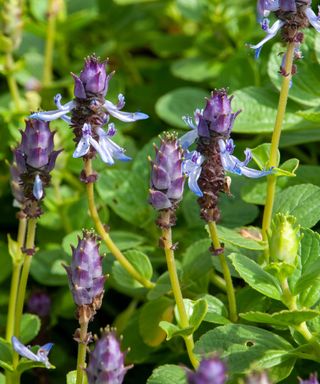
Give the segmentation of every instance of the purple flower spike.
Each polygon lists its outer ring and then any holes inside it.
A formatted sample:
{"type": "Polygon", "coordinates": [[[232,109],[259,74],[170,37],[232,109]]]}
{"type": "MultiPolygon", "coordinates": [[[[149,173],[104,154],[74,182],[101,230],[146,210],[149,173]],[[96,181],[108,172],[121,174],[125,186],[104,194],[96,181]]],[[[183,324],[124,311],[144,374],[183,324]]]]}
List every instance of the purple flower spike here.
{"type": "Polygon", "coordinates": [[[100,384],[104,383],[113,384],[121,384],[128,369],[132,368],[132,366],[125,367],[124,363],[125,357],[125,353],[121,352],[120,344],[114,331],[107,329],[96,343],[94,350],[90,354],[88,366],[86,370],[89,384],[100,384]]]}
{"type": "Polygon", "coordinates": [[[46,368],[50,369],[52,366],[48,359],[48,355],[50,351],[53,346],[53,343],[48,343],[44,345],[39,348],[36,354],[31,351],[29,347],[27,347],[20,342],[14,335],[11,340],[12,340],[13,349],[21,356],[33,361],[40,362],[44,364],[46,368]]]}
{"type": "Polygon", "coordinates": [[[319,384],[319,382],[317,378],[317,374],[316,373],[314,374],[310,374],[309,379],[305,380],[299,379],[299,384],[319,384]]]}
{"type": "Polygon", "coordinates": [[[155,146],[156,154],[155,162],[152,162],[151,183],[149,202],[156,210],[162,210],[176,207],[177,203],[181,200],[183,194],[184,182],[184,177],[182,171],[182,150],[176,137],[175,134],[165,133],[161,141],[161,145],[159,149],[155,146]]]}
{"type": "Polygon", "coordinates": [[[78,307],[87,306],[91,311],[91,319],[94,315],[96,310],[100,308],[104,292],[105,277],[102,272],[102,257],[99,253],[99,245],[95,233],[92,231],[83,230],[83,239],[78,238],[78,243],[77,248],[72,248],[72,258],[70,266],[65,266],[68,275],[69,285],[74,301],[78,307]]]}
{"type": "MultiPolygon", "coordinates": [[[[33,120],[27,120],[25,132],[21,132],[22,138],[20,145],[14,151],[14,162],[11,168],[11,172],[13,179],[12,184],[12,188],[15,194],[15,198],[20,204],[32,201],[40,201],[44,196],[44,190],[49,184],[51,178],[50,173],[54,167],[56,159],[60,151],[53,151],[54,143],[54,134],[50,131],[48,122],[33,120]],[[17,193],[17,183],[23,191],[23,197],[17,193]]],[[[31,217],[33,213],[25,212],[31,217]]]]}
{"type": "Polygon", "coordinates": [[[227,379],[227,371],[224,363],[217,357],[213,357],[211,358],[203,359],[200,364],[196,372],[187,371],[187,376],[188,384],[224,384],[227,379]]]}
{"type": "Polygon", "coordinates": [[[279,30],[282,29],[282,39],[286,42],[291,42],[299,44],[303,41],[303,34],[300,30],[308,27],[310,23],[319,33],[320,31],[320,18],[313,11],[311,7],[311,0],[258,0],[257,9],[259,17],[263,30],[267,33],[266,37],[256,45],[249,45],[251,48],[256,50],[256,57],[258,57],[262,46],[268,41],[275,37],[279,30]],[[278,20],[269,29],[269,21],[263,20],[261,23],[261,18],[268,17],[270,12],[274,12],[278,20]]]}

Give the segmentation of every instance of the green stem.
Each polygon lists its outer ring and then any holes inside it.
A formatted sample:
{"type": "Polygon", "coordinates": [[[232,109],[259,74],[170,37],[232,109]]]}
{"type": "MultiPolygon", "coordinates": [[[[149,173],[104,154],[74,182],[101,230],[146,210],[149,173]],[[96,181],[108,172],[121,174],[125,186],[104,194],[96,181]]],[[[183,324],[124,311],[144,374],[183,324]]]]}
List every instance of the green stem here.
{"type": "MultiPolygon", "coordinates": [[[[113,241],[102,223],[100,218],[95,204],[94,193],[94,183],[90,182],[86,184],[87,195],[90,215],[95,225],[97,231],[100,236],[105,243],[107,247],[113,255],[125,270],[137,281],[146,288],[151,289],[155,286],[155,284],[141,275],[127,259],[113,241]]],[[[86,158],[85,163],[85,170],[87,177],[93,173],[91,160],[86,158]]]]}
{"type": "MultiPolygon", "coordinates": [[[[19,280],[21,268],[21,264],[18,260],[14,260],[13,265],[13,270],[11,282],[9,301],[7,322],[6,329],[6,340],[10,342],[14,332],[15,314],[16,305],[19,280]]],[[[26,230],[27,222],[26,217],[19,218],[19,223],[17,241],[18,252],[21,252],[21,248],[24,246],[26,230]]]]}
{"type": "Polygon", "coordinates": [[[221,290],[225,292],[227,291],[226,287],[226,283],[224,279],[215,273],[215,271],[213,271],[210,276],[210,281],[217,287],[221,290]]]}
{"type": "Polygon", "coordinates": [[[5,57],[5,66],[6,64],[7,76],[6,74],[8,85],[9,91],[14,102],[16,108],[19,113],[22,109],[22,105],[18,86],[15,78],[13,74],[14,64],[14,62],[13,57],[11,52],[8,52],[5,57]]]}
{"type": "Polygon", "coordinates": [[[86,351],[87,345],[86,338],[87,340],[88,321],[83,321],[85,322],[81,322],[80,329],[80,337],[79,335],[80,340],[78,344],[77,368],[77,371],[76,384],[83,384],[84,376],[84,370],[86,366],[86,351]]]}
{"type": "MultiPolygon", "coordinates": [[[[20,281],[17,298],[15,316],[14,335],[19,338],[21,321],[22,316],[24,303],[27,284],[31,263],[32,255],[25,253],[23,266],[20,281]]],[[[36,228],[37,220],[36,218],[29,218],[27,225],[28,225],[26,243],[26,250],[31,252],[34,248],[34,244],[36,228]]],[[[19,358],[17,353],[13,353],[13,366],[15,370],[18,364],[19,358]]],[[[17,381],[15,384],[19,384],[17,381]]]]}
{"type": "MultiPolygon", "coordinates": [[[[189,321],[185,307],[176,268],[173,249],[171,227],[162,229],[162,237],[163,245],[165,253],[169,276],[173,293],[177,307],[180,319],[180,324],[182,328],[189,328],[189,321]]],[[[185,343],[189,358],[192,364],[195,369],[198,367],[199,363],[196,357],[193,352],[194,347],[193,334],[188,336],[184,338],[185,343]]]]}
{"type": "Polygon", "coordinates": [[[48,9],[48,20],[47,24],[46,43],[44,59],[44,63],[43,82],[44,87],[48,86],[52,81],[52,68],[53,56],[54,46],[56,27],[56,20],[57,10],[55,9],[57,6],[57,0],[49,0],[48,9]]]}
{"type": "MultiPolygon", "coordinates": [[[[283,78],[281,89],[280,91],[278,107],[274,128],[272,136],[270,153],[269,164],[270,167],[277,167],[277,158],[282,126],[285,115],[290,85],[295,43],[288,43],[284,70],[286,74],[283,78]]],[[[271,223],[275,195],[276,183],[276,176],[272,174],[267,179],[267,194],[263,217],[262,232],[263,239],[267,241],[267,232],[271,223]]],[[[266,255],[267,263],[270,256],[266,255]]]]}
{"type": "MultiPolygon", "coordinates": [[[[226,285],[226,291],[228,299],[229,307],[229,317],[232,322],[236,322],[238,318],[236,301],[234,288],[231,276],[226,259],[224,253],[219,254],[219,258],[224,278],[226,285]]],[[[209,221],[208,224],[210,235],[214,249],[220,249],[221,247],[217,232],[216,223],[213,221],[209,221]]]]}

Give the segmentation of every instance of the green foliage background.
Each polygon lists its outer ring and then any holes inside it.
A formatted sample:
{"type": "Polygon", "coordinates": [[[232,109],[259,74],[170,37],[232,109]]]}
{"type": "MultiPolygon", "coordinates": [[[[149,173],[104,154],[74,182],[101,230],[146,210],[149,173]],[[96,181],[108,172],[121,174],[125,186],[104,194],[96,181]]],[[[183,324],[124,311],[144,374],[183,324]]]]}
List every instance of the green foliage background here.
{"type": "MultiPolygon", "coordinates": [[[[204,106],[204,98],[214,88],[227,87],[234,96],[233,108],[243,110],[235,122],[233,137],[236,141],[238,156],[247,147],[252,148],[269,141],[273,127],[281,78],[278,73],[283,46],[278,42],[266,44],[258,61],[246,44],[258,41],[264,35],[256,21],[255,0],[157,0],[79,0],[57,1],[58,12],[53,61],[53,82],[43,88],[42,79],[47,22],[47,1],[30,0],[24,3],[22,41],[15,53],[15,66],[13,70],[23,97],[23,111],[18,111],[9,93],[6,81],[5,46],[0,47],[0,207],[0,331],[4,331],[10,279],[10,258],[7,248],[7,233],[15,237],[17,223],[9,185],[8,161],[12,161],[10,147],[15,145],[23,128],[23,120],[32,109],[54,109],[53,96],[60,92],[66,101],[72,98],[73,82],[70,72],[79,73],[85,57],[94,52],[103,59],[110,57],[108,71],[116,70],[106,97],[114,102],[121,91],[126,97],[126,111],[140,110],[150,115],[148,120],[129,125],[117,122],[119,144],[127,148],[127,152],[134,160],[130,163],[118,163],[113,167],[106,166],[98,159],[94,162],[100,176],[96,185],[98,207],[104,220],[109,222],[113,239],[130,260],[139,260],[141,273],[158,281],[155,289],[148,292],[131,279],[108,253],[105,259],[105,271],[110,274],[103,306],[92,325],[94,333],[107,324],[115,324],[123,335],[123,348],[131,347],[127,360],[135,364],[124,383],[145,383],[154,367],[164,364],[188,363],[181,340],[176,338],[159,345],[164,336],[156,327],[165,309],[172,307],[172,300],[164,296],[170,289],[164,257],[158,246],[159,233],[154,223],[155,214],[147,203],[149,168],[146,156],[153,155],[152,143],[158,140],[157,135],[165,130],[176,130],[180,133],[187,129],[180,116],[187,114],[192,115],[195,108],[204,106]]],[[[81,159],[72,159],[74,145],[71,131],[65,122],[55,121],[50,125],[57,130],[56,147],[65,149],[58,161],[44,204],[45,213],[40,221],[37,236],[39,251],[34,257],[28,289],[28,295],[39,290],[49,293],[53,303],[50,318],[45,320],[38,342],[50,340],[55,343],[51,359],[57,369],[49,372],[41,370],[25,376],[25,383],[33,383],[37,374],[45,383],[64,382],[66,373],[75,367],[76,343],[71,338],[78,325],[73,315],[75,311],[62,262],[70,262],[70,244],[74,244],[81,228],[91,227],[84,187],[78,178],[82,165],[81,159]]],[[[314,30],[309,30],[302,48],[304,59],[298,62],[298,72],[293,81],[281,143],[281,164],[293,157],[299,159],[301,164],[294,177],[283,176],[279,179],[275,210],[294,214],[302,226],[308,228],[316,226],[320,218],[320,168],[318,164],[318,142],[320,138],[320,79],[319,75],[320,39],[314,30]]],[[[249,359],[240,344],[252,325],[248,314],[236,334],[230,337],[225,298],[210,282],[210,268],[214,265],[219,272],[218,262],[208,252],[209,242],[194,196],[187,190],[178,215],[178,224],[174,231],[174,241],[179,243],[177,254],[184,296],[193,299],[209,295],[209,310],[197,333],[216,332],[216,326],[222,327],[230,343],[243,352],[243,359],[249,359]]],[[[249,267],[247,258],[258,260],[262,248],[258,241],[244,242],[238,231],[230,230],[247,225],[260,225],[261,207],[264,203],[266,182],[232,177],[232,197],[222,196],[220,203],[222,214],[220,236],[234,265],[232,272],[240,286],[239,274],[249,267]]],[[[289,375],[296,358],[291,356],[281,360],[281,354],[292,348],[288,341],[288,333],[283,330],[283,318],[277,321],[264,318],[261,322],[268,325],[255,331],[263,342],[250,351],[257,359],[268,345],[277,345],[279,368],[273,375],[276,381],[289,375]],[[274,329],[282,336],[271,334],[274,329]]],[[[239,288],[239,312],[266,311],[276,308],[274,287],[265,286],[255,291],[249,286],[254,284],[246,280],[248,287],[239,288]]],[[[166,370],[159,368],[147,383],[184,383],[184,378],[179,367],[172,365],[166,370]]],[[[292,383],[297,375],[305,376],[316,367],[311,361],[304,365],[298,363],[285,383],[292,383]]],[[[235,373],[242,373],[247,366],[233,355],[229,364],[235,373]]],[[[196,347],[201,354],[213,347],[204,336],[196,347]]],[[[230,348],[217,337],[212,337],[216,351],[225,352],[230,348]]],[[[256,162],[264,166],[263,150],[257,150],[256,162]]],[[[292,160],[282,169],[292,171],[297,162],[292,160]]],[[[315,309],[319,300],[310,298],[309,304],[315,309]]],[[[308,312],[299,316],[311,320],[314,316],[308,312]]],[[[314,330],[320,330],[319,321],[312,322],[314,330]]],[[[317,236],[310,229],[306,229],[308,236],[317,236]]],[[[257,315],[252,320],[259,323],[257,315]]]]}

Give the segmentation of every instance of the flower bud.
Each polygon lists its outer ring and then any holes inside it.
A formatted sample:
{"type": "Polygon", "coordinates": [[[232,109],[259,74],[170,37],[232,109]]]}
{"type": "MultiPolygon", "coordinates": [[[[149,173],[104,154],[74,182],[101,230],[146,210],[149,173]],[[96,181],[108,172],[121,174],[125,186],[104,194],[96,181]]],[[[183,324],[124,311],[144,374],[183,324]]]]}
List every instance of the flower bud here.
{"type": "Polygon", "coordinates": [[[50,173],[54,167],[56,159],[60,151],[53,151],[54,142],[53,144],[54,133],[50,132],[49,123],[37,120],[27,120],[25,132],[21,132],[22,137],[21,144],[13,151],[14,155],[14,161],[11,167],[12,183],[12,187],[15,198],[20,204],[25,200],[38,201],[44,197],[44,188],[48,186],[51,178],[50,173]],[[19,194],[18,185],[21,185],[23,192],[23,199],[19,194]]]}
{"type": "Polygon", "coordinates": [[[96,343],[94,350],[91,352],[87,369],[88,383],[91,384],[99,384],[103,383],[114,384],[121,384],[127,371],[131,366],[124,367],[125,353],[121,352],[120,344],[116,336],[115,332],[107,329],[102,336],[96,343]]]}
{"type": "Polygon", "coordinates": [[[74,92],[75,96],[80,99],[85,99],[91,96],[96,95],[100,95],[104,97],[106,95],[108,87],[108,82],[110,77],[106,73],[106,62],[100,62],[96,56],[93,55],[86,58],[84,67],[81,72],[79,77],[73,74],[74,82],[75,80],[74,92]]]}
{"type": "Polygon", "coordinates": [[[214,356],[214,357],[203,359],[200,364],[196,372],[187,371],[187,376],[188,384],[224,384],[227,379],[227,373],[225,365],[218,357],[214,356]]]}
{"type": "Polygon", "coordinates": [[[232,97],[228,97],[227,93],[225,89],[219,89],[221,90],[216,90],[211,93],[211,97],[208,99],[202,115],[200,115],[198,127],[198,132],[199,136],[210,137],[210,131],[215,132],[224,136],[228,137],[232,129],[234,121],[236,117],[240,112],[232,113],[231,105],[232,97]]]}
{"type": "Polygon", "coordinates": [[[90,318],[94,316],[96,310],[100,308],[104,291],[104,287],[105,277],[102,271],[102,257],[99,253],[99,246],[96,235],[93,231],[83,230],[83,238],[78,237],[78,243],[77,248],[72,247],[72,258],[70,266],[65,266],[68,275],[69,285],[74,301],[78,307],[87,306],[91,309],[90,318]]]}
{"type": "Polygon", "coordinates": [[[309,379],[305,380],[299,379],[299,384],[319,384],[319,382],[317,378],[317,373],[313,374],[310,374],[309,379]]]}
{"type": "Polygon", "coordinates": [[[278,213],[274,218],[272,222],[270,230],[268,234],[269,249],[271,261],[276,262],[282,262],[289,265],[294,266],[296,262],[301,238],[300,231],[300,226],[296,224],[296,218],[292,216],[281,214],[283,213],[278,213]]]}
{"type": "Polygon", "coordinates": [[[157,210],[162,210],[176,207],[177,203],[181,200],[183,194],[184,182],[184,178],[182,170],[182,150],[176,136],[166,132],[161,140],[161,145],[159,149],[155,146],[156,154],[155,162],[152,162],[151,181],[151,186],[149,200],[150,204],[157,210]]]}

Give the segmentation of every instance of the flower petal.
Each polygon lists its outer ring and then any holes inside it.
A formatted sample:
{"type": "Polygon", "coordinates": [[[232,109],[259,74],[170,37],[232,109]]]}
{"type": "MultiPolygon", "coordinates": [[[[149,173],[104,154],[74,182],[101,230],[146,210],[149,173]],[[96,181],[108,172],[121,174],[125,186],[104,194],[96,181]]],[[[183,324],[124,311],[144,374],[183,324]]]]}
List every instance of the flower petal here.
{"type": "Polygon", "coordinates": [[[277,20],[272,26],[271,28],[267,28],[266,30],[267,34],[268,35],[257,44],[255,45],[249,45],[249,47],[256,50],[260,50],[263,45],[268,41],[275,37],[278,32],[282,27],[285,23],[285,22],[281,20],[277,20]]]}
{"type": "Polygon", "coordinates": [[[110,152],[107,146],[103,146],[94,139],[91,136],[90,139],[90,143],[94,148],[100,156],[102,161],[106,163],[106,164],[113,165],[114,163],[114,161],[110,152]]]}
{"type": "Polygon", "coordinates": [[[41,179],[38,173],[35,177],[33,188],[33,195],[37,200],[41,200],[41,199],[43,196],[43,184],[41,179]]]}
{"type": "Polygon", "coordinates": [[[197,128],[191,130],[182,136],[179,140],[182,148],[185,149],[186,149],[193,144],[198,137],[198,135],[197,128]]]}
{"type": "Polygon", "coordinates": [[[271,167],[269,170],[258,170],[246,167],[241,167],[241,174],[247,177],[252,178],[258,178],[266,176],[272,174],[273,170],[271,167]]]}
{"type": "Polygon", "coordinates": [[[63,118],[68,113],[75,107],[75,103],[72,101],[63,106],[67,108],[55,110],[44,112],[36,112],[30,115],[29,118],[30,118],[38,120],[47,121],[47,122],[55,120],[59,118],[63,118]]]}
{"type": "Polygon", "coordinates": [[[27,358],[34,361],[39,361],[39,357],[34,353],[27,347],[20,342],[15,336],[12,336],[11,342],[12,341],[13,348],[19,355],[27,358]]]}
{"type": "Polygon", "coordinates": [[[132,122],[149,118],[149,116],[143,113],[139,112],[132,113],[119,111],[119,110],[116,105],[115,105],[111,102],[107,100],[106,100],[104,104],[104,106],[107,112],[114,117],[122,121],[127,122],[132,122]]]}
{"type": "Polygon", "coordinates": [[[318,32],[320,32],[320,19],[314,12],[311,8],[312,7],[307,7],[305,10],[305,14],[307,17],[310,23],[317,31],[318,32]]]}
{"type": "Polygon", "coordinates": [[[91,137],[83,136],[80,140],[73,154],[73,158],[78,158],[83,156],[87,154],[89,150],[90,146],[90,138],[91,137]]]}

